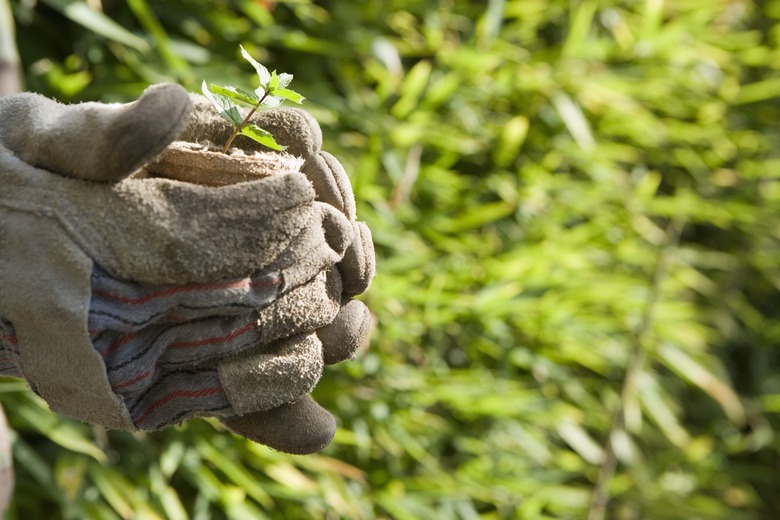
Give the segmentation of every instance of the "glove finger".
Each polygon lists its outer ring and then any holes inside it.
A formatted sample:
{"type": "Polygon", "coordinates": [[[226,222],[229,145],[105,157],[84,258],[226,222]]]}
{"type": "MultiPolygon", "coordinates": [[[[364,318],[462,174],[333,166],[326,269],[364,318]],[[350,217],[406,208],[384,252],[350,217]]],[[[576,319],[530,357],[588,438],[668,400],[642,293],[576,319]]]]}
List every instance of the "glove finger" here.
{"type": "Polygon", "coordinates": [[[341,281],[337,271],[331,268],[319,274],[309,282],[300,286],[278,298],[274,303],[259,311],[257,320],[260,344],[266,344],[285,337],[302,334],[308,334],[331,323],[340,311],[340,301],[342,292],[341,281]]]}
{"type": "Polygon", "coordinates": [[[366,305],[357,300],[348,300],[344,304],[335,318],[330,324],[317,330],[316,334],[323,344],[324,364],[329,365],[353,358],[358,348],[365,343],[368,337],[371,324],[371,315],[366,305]]]}
{"type": "Polygon", "coordinates": [[[331,206],[323,203],[315,202],[312,217],[312,221],[307,224],[300,238],[294,241],[297,247],[291,247],[287,249],[271,264],[266,268],[270,270],[277,269],[282,271],[284,280],[283,292],[302,284],[313,278],[316,274],[332,266],[341,260],[353,239],[353,229],[346,217],[331,206]]]}
{"type": "Polygon", "coordinates": [[[0,121],[12,121],[0,126],[0,142],[27,163],[66,176],[94,181],[117,181],[129,175],[158,154],[180,134],[189,119],[191,103],[186,91],[178,85],[162,84],[149,87],[137,101],[126,104],[85,103],[73,105],[65,105],[36,94],[24,93],[0,98],[0,121]]]}
{"type": "Polygon", "coordinates": [[[335,176],[331,174],[329,165],[325,162],[325,158],[316,153],[315,155],[305,156],[302,171],[307,177],[312,184],[316,195],[316,200],[329,204],[343,213],[349,218],[354,219],[354,212],[351,214],[344,210],[349,203],[354,211],[354,201],[350,190],[346,200],[341,187],[337,182],[335,176]]]}
{"type": "Polygon", "coordinates": [[[353,221],[356,217],[355,201],[350,181],[340,162],[330,154],[321,150],[322,144],[322,136],[321,129],[315,118],[303,110],[294,108],[288,108],[263,112],[254,116],[257,124],[274,134],[280,142],[284,142],[288,147],[287,152],[305,159],[303,171],[312,183],[318,200],[333,205],[353,221]]]}
{"type": "Polygon", "coordinates": [[[240,415],[261,410],[267,410],[300,399],[314,387],[322,375],[323,365],[322,344],[314,334],[290,337],[279,341],[261,350],[238,357],[231,357],[219,363],[219,378],[235,413],[240,415]]]}
{"type": "Polygon", "coordinates": [[[353,222],[354,228],[354,238],[338,266],[343,282],[344,295],[351,296],[361,294],[368,290],[375,274],[375,255],[374,246],[370,229],[362,222],[353,222]]]}
{"type": "Polygon", "coordinates": [[[337,159],[329,153],[322,151],[316,155],[306,158],[302,171],[313,184],[318,200],[331,204],[343,213],[351,220],[355,220],[356,216],[355,199],[350,181],[343,167],[337,159]]]}
{"type": "Polygon", "coordinates": [[[335,436],[336,426],[334,417],[307,395],[295,402],[281,405],[270,410],[255,412],[240,416],[221,417],[220,421],[231,430],[237,434],[285,453],[303,455],[317,452],[328,446],[335,436]]]}
{"type": "MultiPolygon", "coordinates": [[[[277,109],[256,113],[253,117],[254,122],[259,126],[269,131],[276,137],[277,141],[287,146],[287,152],[305,159],[318,154],[322,147],[323,141],[321,129],[315,118],[304,110],[296,108],[277,108],[277,109]]],[[[250,143],[258,146],[256,143],[250,143]]]]}

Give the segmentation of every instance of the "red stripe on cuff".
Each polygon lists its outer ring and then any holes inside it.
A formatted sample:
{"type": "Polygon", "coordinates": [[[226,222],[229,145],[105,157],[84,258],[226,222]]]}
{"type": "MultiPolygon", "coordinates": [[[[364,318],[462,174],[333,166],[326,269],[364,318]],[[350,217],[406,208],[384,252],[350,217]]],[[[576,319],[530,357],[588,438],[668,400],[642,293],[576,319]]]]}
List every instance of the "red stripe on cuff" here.
{"type": "Polygon", "coordinates": [[[113,343],[103,352],[100,354],[104,357],[117,349],[131,340],[138,335],[141,331],[137,331],[126,334],[113,343]]]}
{"type": "Polygon", "coordinates": [[[150,375],[154,368],[152,367],[143,373],[131,379],[115,385],[112,385],[112,389],[115,390],[131,385],[141,380],[150,375]]]}
{"type": "Polygon", "coordinates": [[[252,330],[256,325],[255,319],[249,322],[249,323],[225,336],[208,338],[202,340],[187,342],[179,342],[170,344],[168,348],[189,348],[201,346],[209,344],[216,344],[228,342],[252,330]]]}
{"type": "Polygon", "coordinates": [[[146,417],[152,413],[155,410],[175,398],[182,397],[204,397],[206,396],[224,392],[223,387],[211,387],[198,390],[178,390],[170,392],[151,404],[146,410],[142,416],[135,421],[136,425],[143,423],[146,417]]]}

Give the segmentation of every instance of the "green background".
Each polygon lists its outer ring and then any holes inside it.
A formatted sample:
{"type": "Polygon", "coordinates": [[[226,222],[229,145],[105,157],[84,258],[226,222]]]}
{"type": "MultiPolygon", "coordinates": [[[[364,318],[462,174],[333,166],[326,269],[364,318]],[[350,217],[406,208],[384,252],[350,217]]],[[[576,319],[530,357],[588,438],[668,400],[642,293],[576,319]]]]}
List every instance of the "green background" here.
{"type": "Polygon", "coordinates": [[[780,1],[728,0],[500,0],[344,1],[11,0],[26,88],[66,101],[135,99],[148,84],[170,80],[196,91],[203,80],[252,88],[254,72],[237,54],[240,43],[270,69],[295,74],[293,85],[323,127],[326,149],[341,159],[354,184],[359,218],[369,223],[377,245],[378,275],[364,299],[377,320],[370,345],[357,359],[327,369],[313,396],[336,415],[339,427],[334,443],[318,456],[290,457],[233,436],[215,422],[198,420],[154,434],[111,433],[52,415],[18,380],[0,380],[0,397],[13,427],[18,486],[9,518],[398,518],[780,519],[780,152],[780,1]]]}

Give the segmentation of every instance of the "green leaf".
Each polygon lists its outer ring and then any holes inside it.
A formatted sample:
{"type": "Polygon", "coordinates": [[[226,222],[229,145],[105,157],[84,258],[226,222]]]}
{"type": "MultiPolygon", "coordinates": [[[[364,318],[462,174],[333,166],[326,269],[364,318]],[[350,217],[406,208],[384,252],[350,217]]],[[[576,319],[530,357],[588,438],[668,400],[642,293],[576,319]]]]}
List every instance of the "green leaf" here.
{"type": "Polygon", "coordinates": [[[50,460],[46,460],[43,455],[39,453],[21,437],[14,436],[13,441],[13,449],[14,457],[19,468],[23,468],[28,475],[39,484],[45,487],[57,490],[56,494],[62,493],[54,484],[55,481],[50,460]]]}
{"type": "Polygon", "coordinates": [[[275,150],[282,151],[286,149],[287,147],[278,144],[270,133],[254,124],[248,124],[241,129],[241,134],[251,138],[257,142],[265,146],[275,150]]]}
{"type": "Polygon", "coordinates": [[[62,419],[42,407],[26,406],[19,409],[17,414],[25,419],[30,424],[34,424],[42,434],[46,435],[51,441],[70,451],[87,455],[102,463],[107,461],[106,455],[87,435],[82,426],[62,419]]]}
{"type": "Polygon", "coordinates": [[[229,121],[236,126],[241,125],[242,119],[237,107],[232,100],[222,95],[211,92],[205,81],[202,84],[202,92],[212,103],[223,118],[229,121]]]}
{"type": "Polygon", "coordinates": [[[281,88],[285,88],[289,85],[293,78],[293,75],[288,73],[282,73],[278,75],[278,87],[281,88]]]}
{"type": "Polygon", "coordinates": [[[268,84],[268,90],[269,90],[273,93],[279,86],[279,78],[275,70],[273,71],[272,71],[270,80],[268,84]]]}
{"type": "Polygon", "coordinates": [[[227,98],[237,103],[241,103],[252,107],[257,106],[260,100],[255,94],[233,86],[222,86],[211,84],[209,87],[209,91],[227,98]]]}
{"type": "Polygon", "coordinates": [[[279,97],[283,98],[296,103],[300,104],[306,99],[302,95],[292,90],[284,88],[280,88],[273,91],[273,95],[279,97]]]}
{"type": "Polygon", "coordinates": [[[557,431],[561,438],[579,455],[586,461],[593,465],[601,464],[605,455],[602,447],[597,443],[593,439],[582,426],[569,419],[564,419],[557,424],[557,431]]]}
{"type": "Polygon", "coordinates": [[[240,45],[241,55],[256,69],[260,82],[261,86],[267,87],[271,80],[271,75],[266,67],[261,64],[252,58],[252,56],[240,45]]]}
{"type": "Polygon", "coordinates": [[[198,452],[207,460],[223,473],[227,478],[233,482],[247,494],[267,509],[273,507],[273,501],[270,496],[257,481],[253,474],[236,461],[229,457],[227,457],[218,449],[209,443],[199,441],[196,445],[198,452]]]}
{"type": "Polygon", "coordinates": [[[746,419],[745,411],[738,396],[732,388],[730,382],[726,380],[724,375],[726,371],[721,362],[715,357],[697,353],[689,354],[676,346],[669,343],[665,343],[659,347],[658,352],[668,368],[678,373],[686,380],[700,388],[718,402],[731,421],[738,425],[744,424],[746,419]]]}
{"type": "Polygon", "coordinates": [[[573,138],[583,151],[590,151],[595,147],[596,143],[591,130],[587,119],[579,105],[569,96],[565,93],[560,91],[552,97],[553,105],[559,114],[566,127],[573,138]]]}
{"type": "Polygon", "coordinates": [[[264,108],[275,108],[281,105],[285,98],[278,96],[271,95],[267,95],[263,100],[260,106],[264,108]]]}
{"type": "Polygon", "coordinates": [[[114,469],[107,466],[97,465],[90,465],[89,472],[92,481],[96,486],[105,500],[122,518],[130,518],[134,516],[133,497],[132,497],[134,489],[131,483],[126,479],[117,473],[114,469]]]}
{"type": "Polygon", "coordinates": [[[82,1],[56,0],[42,0],[48,6],[58,11],[71,20],[96,34],[108,39],[135,49],[141,52],[146,52],[150,50],[149,44],[143,39],[135,35],[101,12],[91,8],[88,4],[82,1]]]}
{"type": "Polygon", "coordinates": [[[679,420],[677,411],[673,409],[672,401],[652,375],[643,371],[638,377],[639,397],[646,412],[655,422],[663,434],[675,445],[680,448],[684,448],[690,441],[690,436],[679,420]]]}

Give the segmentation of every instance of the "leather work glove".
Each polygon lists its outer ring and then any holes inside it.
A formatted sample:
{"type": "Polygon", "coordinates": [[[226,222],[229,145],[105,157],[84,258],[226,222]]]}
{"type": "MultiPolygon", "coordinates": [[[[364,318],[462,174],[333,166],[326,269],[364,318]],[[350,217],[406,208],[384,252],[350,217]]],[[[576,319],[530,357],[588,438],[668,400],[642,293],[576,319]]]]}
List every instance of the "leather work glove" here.
{"type": "Polygon", "coordinates": [[[24,94],[0,99],[0,316],[5,353],[0,372],[23,375],[54,411],[96,424],[133,430],[147,423],[151,429],[194,415],[253,416],[255,429],[264,420],[267,435],[257,435],[260,441],[287,452],[302,453],[322,448],[326,435],[311,431],[333,429],[332,418],[304,395],[319,378],[324,347],[305,332],[337,323],[344,307],[337,296],[344,293],[340,273],[332,267],[352,245],[354,225],[330,204],[315,201],[311,184],[298,170],[301,161],[279,157],[274,175],[240,185],[211,188],[173,180],[130,176],[176,138],[188,120],[191,102],[182,89],[169,84],[149,88],[137,102],[126,105],[85,104],[66,107],[36,95],[24,94]],[[125,325],[108,325],[105,312],[119,301],[161,294],[166,298],[146,298],[157,306],[152,314],[141,304],[141,320],[134,325],[130,313],[116,314],[125,325]],[[276,369],[277,395],[258,405],[255,389],[276,369]],[[223,393],[222,403],[194,406],[190,401],[223,393]],[[306,323],[308,301],[318,310],[316,324],[306,323]],[[195,356],[179,355],[193,346],[210,345],[195,356]],[[240,346],[229,342],[238,329],[247,334],[240,346]],[[145,368],[128,379],[122,369],[131,365],[145,368]],[[151,351],[154,362],[139,361],[151,351]],[[311,294],[331,296],[312,300],[311,294]]]}

